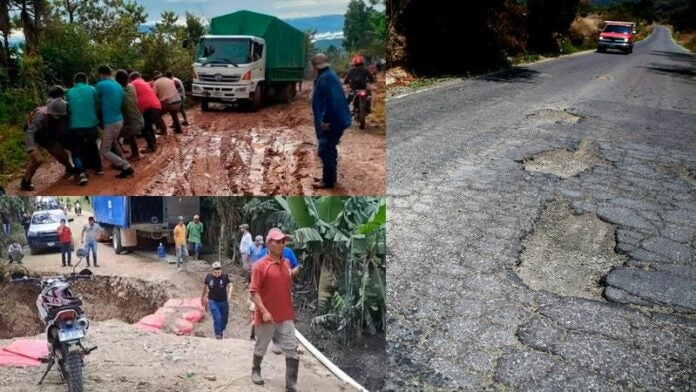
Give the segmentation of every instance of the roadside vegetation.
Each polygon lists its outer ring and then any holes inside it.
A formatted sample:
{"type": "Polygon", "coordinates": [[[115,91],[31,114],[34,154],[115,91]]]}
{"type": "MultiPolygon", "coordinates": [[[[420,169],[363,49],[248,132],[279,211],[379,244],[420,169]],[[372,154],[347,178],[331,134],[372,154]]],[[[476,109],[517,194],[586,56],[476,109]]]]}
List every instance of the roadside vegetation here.
{"type": "Polygon", "coordinates": [[[398,71],[398,75],[388,79],[390,87],[408,86],[419,87],[436,82],[445,75],[464,76],[489,72],[542,59],[594,48],[604,20],[636,21],[639,40],[648,36],[653,31],[653,23],[671,24],[685,46],[694,45],[693,33],[696,29],[696,2],[692,0],[597,1],[585,0],[504,0],[463,2],[433,1],[425,3],[413,0],[396,0],[388,3],[389,26],[388,69],[398,71]],[[451,56],[452,51],[464,51],[464,56],[451,56]],[[430,26],[440,26],[436,30],[430,26]]]}

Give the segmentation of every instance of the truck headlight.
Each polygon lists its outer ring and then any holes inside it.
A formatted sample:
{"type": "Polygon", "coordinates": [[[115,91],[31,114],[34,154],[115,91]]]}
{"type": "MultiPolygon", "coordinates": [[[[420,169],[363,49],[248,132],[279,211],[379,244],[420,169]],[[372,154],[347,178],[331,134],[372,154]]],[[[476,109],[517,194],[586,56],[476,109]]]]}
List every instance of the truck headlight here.
{"type": "Polygon", "coordinates": [[[27,236],[33,237],[38,235],[38,232],[29,230],[27,233],[27,236]]]}
{"type": "Polygon", "coordinates": [[[626,38],[621,39],[624,41],[622,42],[628,42],[628,39],[626,38]]]}
{"type": "Polygon", "coordinates": [[[599,37],[599,40],[606,40],[606,38],[604,37],[599,37]]]}

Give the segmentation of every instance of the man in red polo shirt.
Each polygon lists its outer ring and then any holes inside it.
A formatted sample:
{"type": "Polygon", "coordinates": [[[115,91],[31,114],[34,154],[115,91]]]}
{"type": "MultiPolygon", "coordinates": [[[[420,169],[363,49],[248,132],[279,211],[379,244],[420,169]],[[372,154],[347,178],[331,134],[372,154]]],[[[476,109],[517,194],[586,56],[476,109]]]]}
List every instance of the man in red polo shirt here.
{"type": "Polygon", "coordinates": [[[286,391],[298,391],[297,382],[299,362],[294,324],[294,312],[291,295],[292,277],[290,262],[282,256],[286,241],[289,237],[278,229],[272,228],[265,239],[269,251],[268,255],[257,261],[252,267],[250,291],[251,297],[256,306],[254,318],[256,341],[255,345],[252,372],[252,382],[258,385],[263,385],[264,381],[260,372],[260,366],[271,340],[275,340],[282,349],[286,357],[286,391]]]}

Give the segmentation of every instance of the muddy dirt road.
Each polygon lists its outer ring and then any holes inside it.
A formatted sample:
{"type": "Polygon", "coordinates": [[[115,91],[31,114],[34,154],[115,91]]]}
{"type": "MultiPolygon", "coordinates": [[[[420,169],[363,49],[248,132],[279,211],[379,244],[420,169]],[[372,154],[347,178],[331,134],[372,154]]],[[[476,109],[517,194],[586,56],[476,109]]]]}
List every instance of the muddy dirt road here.
{"type": "MultiPolygon", "coordinates": [[[[142,331],[131,324],[160,307],[170,298],[191,298],[200,296],[202,279],[209,267],[205,262],[190,262],[186,269],[177,270],[175,266],[158,260],[153,252],[144,251],[116,256],[109,244],[98,244],[99,268],[91,268],[97,276],[92,282],[80,282],[75,289],[84,296],[86,311],[93,322],[88,333],[90,343],[100,347],[87,360],[85,375],[87,390],[110,391],[277,391],[284,390],[284,359],[269,352],[265,358],[263,372],[267,382],[263,388],[252,385],[249,377],[253,346],[248,339],[249,327],[249,315],[246,305],[247,292],[241,277],[232,275],[236,299],[230,304],[230,320],[223,341],[214,339],[211,317],[207,315],[195,328],[192,336],[177,336],[169,333],[157,334],[142,331]]],[[[5,299],[0,306],[0,327],[3,331],[0,347],[20,337],[42,338],[34,303],[37,294],[28,287],[18,288],[0,284],[0,294],[5,299]]],[[[57,373],[52,371],[41,388],[36,387],[44,367],[29,368],[0,368],[0,391],[65,391],[65,386],[60,381],[57,373]]],[[[306,351],[301,357],[299,384],[305,391],[351,391],[306,351]]],[[[30,271],[45,274],[67,273],[69,269],[60,267],[60,253],[46,253],[33,256],[27,255],[24,261],[30,271]]],[[[74,234],[78,233],[86,219],[84,215],[70,224],[74,234]]]]}
{"type": "MultiPolygon", "coordinates": [[[[321,162],[316,154],[317,147],[311,111],[311,82],[307,82],[291,104],[273,104],[255,113],[218,105],[211,105],[211,111],[203,113],[197,106],[187,110],[190,125],[184,128],[183,134],[175,134],[170,131],[166,139],[158,136],[158,151],[132,163],[136,173],[133,179],[117,180],[113,177],[119,172],[105,164],[105,175],[90,174],[88,186],[78,187],[73,180],[61,179],[63,168],[55,162],[40,168],[33,180],[36,189],[31,195],[85,195],[108,194],[169,195],[322,195],[385,194],[385,127],[370,116],[366,130],[359,130],[356,124],[346,132],[339,146],[339,175],[337,187],[331,190],[316,190],[312,188],[313,176],[321,176],[321,162]]],[[[30,194],[19,190],[16,180],[6,190],[11,194],[30,194]]],[[[167,115],[164,122],[171,123],[171,118],[167,115]]],[[[140,146],[144,148],[144,139],[139,139],[140,146]]],[[[383,92],[383,81],[379,89],[383,92]]]]}

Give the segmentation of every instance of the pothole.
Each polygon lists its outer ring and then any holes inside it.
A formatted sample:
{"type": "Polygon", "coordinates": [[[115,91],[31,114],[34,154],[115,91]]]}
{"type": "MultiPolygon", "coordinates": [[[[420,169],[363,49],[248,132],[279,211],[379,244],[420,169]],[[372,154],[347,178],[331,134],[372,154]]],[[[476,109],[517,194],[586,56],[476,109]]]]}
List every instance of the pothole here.
{"type": "Polygon", "coordinates": [[[615,80],[615,76],[614,76],[610,74],[605,74],[597,77],[598,80],[615,80]]]}
{"type": "Polygon", "coordinates": [[[686,182],[694,186],[696,186],[696,170],[683,166],[678,166],[680,167],[677,167],[676,171],[680,178],[686,182]]]}
{"type": "Polygon", "coordinates": [[[595,166],[609,163],[605,159],[601,157],[598,146],[592,139],[587,138],[582,140],[577,150],[573,151],[566,149],[560,149],[542,152],[524,160],[523,162],[525,170],[532,172],[550,173],[564,179],[572,177],[595,166]]]}
{"type": "Polygon", "coordinates": [[[575,124],[583,120],[585,118],[581,115],[577,114],[571,112],[566,109],[543,109],[527,116],[529,118],[538,122],[549,123],[562,123],[575,124]]]}
{"type": "MultiPolygon", "coordinates": [[[[116,319],[129,323],[135,323],[143,317],[154,312],[169,299],[165,291],[161,286],[137,279],[105,276],[97,276],[91,281],[81,281],[74,285],[72,291],[83,295],[83,308],[91,321],[100,321],[112,319],[116,319]]],[[[0,339],[37,335],[44,331],[44,326],[38,316],[38,312],[36,308],[36,300],[40,291],[39,287],[32,287],[7,283],[0,285],[0,296],[3,300],[0,304],[0,339]]]]}
{"type": "Polygon", "coordinates": [[[602,279],[614,267],[624,263],[625,257],[614,252],[615,244],[615,226],[601,220],[594,214],[575,215],[570,205],[564,201],[553,201],[546,204],[533,232],[523,239],[523,250],[520,263],[514,270],[531,290],[545,290],[560,295],[602,300],[602,279]]]}

